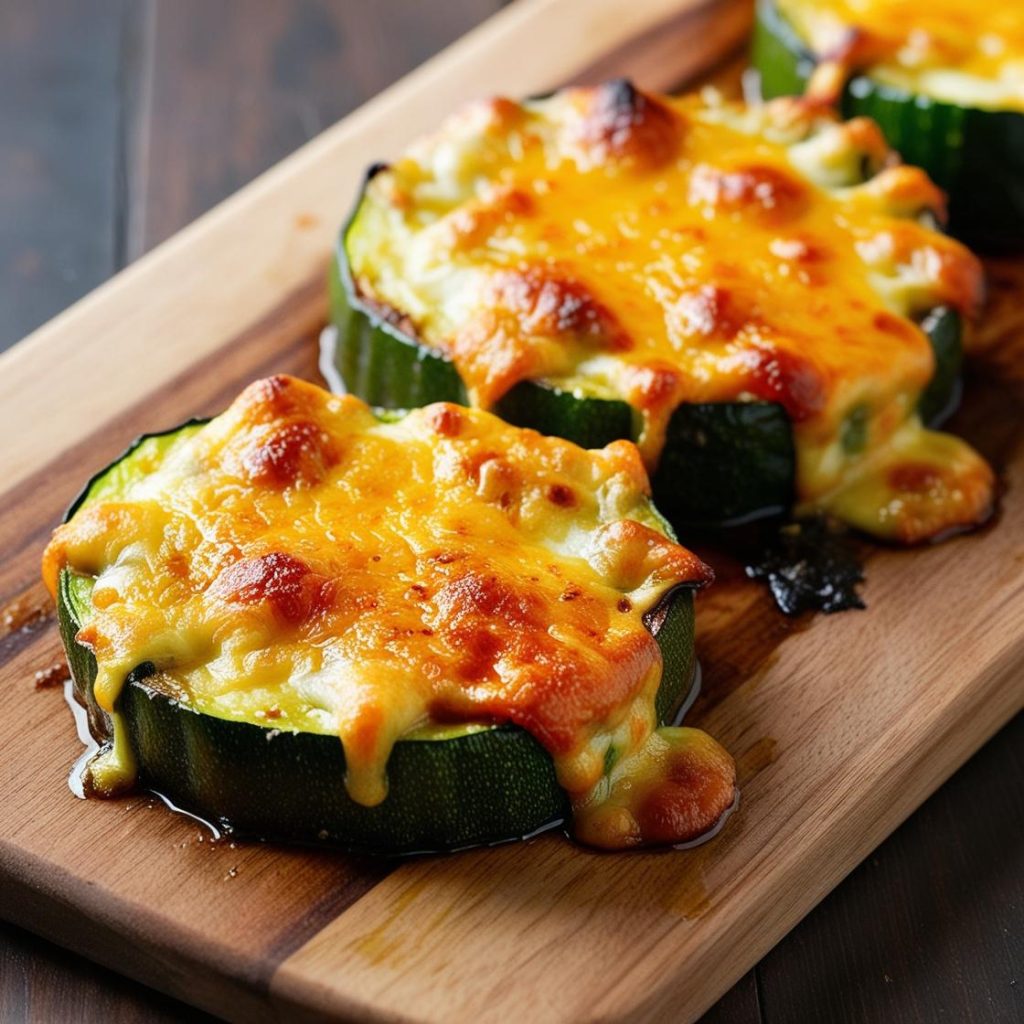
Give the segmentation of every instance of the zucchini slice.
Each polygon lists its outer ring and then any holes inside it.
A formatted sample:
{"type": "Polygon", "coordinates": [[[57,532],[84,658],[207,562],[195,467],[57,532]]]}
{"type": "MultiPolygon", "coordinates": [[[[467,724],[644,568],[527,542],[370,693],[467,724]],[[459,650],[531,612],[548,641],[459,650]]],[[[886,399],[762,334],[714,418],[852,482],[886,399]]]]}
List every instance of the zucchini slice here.
{"type": "MultiPolygon", "coordinates": [[[[1015,252],[1024,247],[1024,111],[952,102],[877,79],[869,66],[851,76],[842,89],[838,104],[844,117],[867,116],[878,122],[888,141],[907,163],[922,167],[948,195],[949,232],[985,252],[1015,252]]],[[[759,73],[764,98],[803,94],[820,60],[779,8],[777,0],[758,0],[751,56],[752,63],[759,73]]]]}
{"type": "Polygon", "coordinates": [[[329,278],[336,385],[380,408],[407,409],[440,399],[487,408],[508,421],[590,447],[629,437],[642,451],[659,508],[679,527],[721,527],[796,512],[826,511],[886,539],[910,543],[980,522],[991,506],[991,471],[966,445],[954,466],[941,466],[931,431],[958,403],[962,316],[973,314],[981,292],[981,268],[968,250],[933,227],[942,195],[918,168],[889,166],[891,153],[875,126],[863,120],[846,124],[808,104],[786,101],[753,108],[705,97],[664,98],[615,82],[519,103],[497,98],[458,114],[392,164],[372,167],[337,245],[329,278]],[[927,464],[946,481],[903,500],[911,476],[899,466],[927,464]],[[853,486],[855,501],[840,499],[853,486]]]}
{"type": "MultiPolygon", "coordinates": [[[[298,728],[268,719],[255,702],[251,714],[232,706],[227,713],[192,695],[151,661],[135,665],[127,675],[112,715],[101,707],[96,694],[97,660],[83,632],[96,617],[92,596],[97,577],[66,564],[59,571],[56,596],[59,625],[78,701],[87,709],[92,732],[108,751],[117,742],[126,743],[138,784],[167,796],[175,805],[242,836],[304,842],[324,842],[353,851],[392,854],[451,849],[519,838],[567,818],[572,810],[549,752],[526,728],[484,720],[420,726],[394,743],[387,761],[387,796],[373,807],[353,799],[346,788],[346,758],[336,732],[318,726],[298,728]]],[[[643,619],[661,651],[662,672],[653,707],[658,725],[675,722],[691,689],[695,673],[693,593],[688,585],[677,585],[668,590],[643,619]]],[[[104,505],[117,509],[134,486],[143,483],[170,458],[181,454],[204,424],[192,421],[179,429],[142,438],[90,483],[70,509],[66,520],[104,505]]],[[[648,505],[648,522],[668,533],[668,527],[648,505]]],[[[699,736],[695,730],[669,730],[699,736]]],[[[92,762],[103,771],[102,756],[92,762]]]]}

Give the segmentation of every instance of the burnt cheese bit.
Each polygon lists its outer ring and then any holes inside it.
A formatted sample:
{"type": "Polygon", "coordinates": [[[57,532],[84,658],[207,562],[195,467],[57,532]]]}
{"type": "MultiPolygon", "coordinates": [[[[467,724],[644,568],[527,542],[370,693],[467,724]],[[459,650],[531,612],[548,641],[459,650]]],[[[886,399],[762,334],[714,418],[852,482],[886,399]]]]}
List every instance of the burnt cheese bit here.
{"type": "Polygon", "coordinates": [[[489,296],[493,304],[514,314],[520,327],[528,334],[552,337],[568,336],[602,344],[615,349],[628,348],[628,340],[623,329],[609,309],[596,300],[584,284],[543,266],[527,266],[521,269],[498,272],[492,277],[489,296]]]}
{"type": "Polygon", "coordinates": [[[246,388],[236,401],[235,407],[240,416],[248,423],[272,423],[309,409],[309,397],[305,390],[311,386],[291,376],[280,374],[255,381],[246,388]]]}
{"type": "Polygon", "coordinates": [[[314,571],[302,560],[285,552],[271,552],[261,556],[244,558],[225,568],[213,582],[207,592],[211,596],[235,605],[267,608],[280,623],[297,626],[310,621],[324,612],[332,601],[332,582],[314,571]]]}
{"type": "Polygon", "coordinates": [[[246,477],[254,483],[278,489],[294,486],[311,486],[320,482],[326,472],[336,460],[336,452],[329,436],[320,426],[308,420],[294,420],[270,427],[258,434],[245,450],[241,458],[241,467],[246,477]]]}
{"type": "Polygon", "coordinates": [[[688,185],[688,199],[691,205],[705,208],[709,217],[721,214],[742,216],[768,227],[776,227],[797,219],[809,206],[810,198],[808,187],[793,174],[779,167],[768,165],[750,165],[728,168],[700,164],[693,169],[688,185]]]}
{"type": "Polygon", "coordinates": [[[606,790],[602,801],[581,801],[574,813],[574,835],[578,840],[600,848],[615,849],[654,844],[685,843],[707,834],[729,811],[736,799],[736,766],[726,751],[708,735],[691,728],[661,727],[649,735],[644,745],[623,760],[614,757],[607,774],[606,790]]]}
{"type": "Polygon", "coordinates": [[[548,486],[546,490],[546,496],[551,503],[561,508],[573,508],[577,503],[577,497],[573,489],[565,484],[556,483],[548,486]]]}
{"type": "Polygon", "coordinates": [[[769,344],[751,352],[748,385],[750,392],[760,399],[780,403],[794,423],[801,423],[821,413],[826,404],[828,395],[825,380],[813,360],[798,352],[769,344]]]}
{"type": "Polygon", "coordinates": [[[684,842],[703,835],[724,815],[735,799],[735,766],[728,754],[708,737],[693,730],[666,730],[661,734],[675,739],[662,759],[661,770],[650,781],[642,780],[631,798],[640,842],[650,844],[684,842]]]}
{"type": "Polygon", "coordinates": [[[457,330],[450,342],[451,354],[464,380],[475,382],[474,397],[481,405],[490,405],[521,380],[541,375],[551,362],[571,362],[570,349],[574,344],[589,349],[622,352],[631,348],[631,340],[612,312],[595,298],[584,284],[548,266],[529,265],[492,272],[473,316],[457,330]]]}
{"type": "Polygon", "coordinates": [[[495,677],[496,667],[514,635],[530,636],[543,631],[545,611],[543,602],[537,594],[525,591],[496,575],[475,570],[464,571],[440,587],[433,599],[437,614],[434,628],[439,629],[452,648],[460,653],[459,676],[463,682],[472,684],[495,677]]]}
{"type": "Polygon", "coordinates": [[[618,79],[589,90],[576,90],[574,95],[581,109],[581,116],[575,121],[571,134],[571,144],[584,155],[587,166],[607,166],[624,165],[638,169],[649,170],[666,165],[677,153],[682,133],[682,122],[678,115],[653,96],[638,90],[628,79],[618,79]]]}
{"type": "Polygon", "coordinates": [[[458,406],[450,403],[437,403],[426,408],[424,415],[425,422],[439,436],[449,438],[457,437],[461,432],[464,421],[464,417],[458,406]]]}
{"type": "Polygon", "coordinates": [[[651,360],[645,363],[630,364],[625,368],[622,376],[627,398],[631,405],[648,412],[673,408],[678,402],[683,384],[683,376],[677,368],[666,362],[657,360],[651,360]]]}
{"type": "Polygon", "coordinates": [[[537,595],[517,588],[511,583],[494,574],[470,570],[463,573],[446,583],[436,594],[434,600],[440,616],[451,629],[476,616],[481,616],[488,620],[497,620],[509,626],[544,628],[544,604],[537,595]]]}

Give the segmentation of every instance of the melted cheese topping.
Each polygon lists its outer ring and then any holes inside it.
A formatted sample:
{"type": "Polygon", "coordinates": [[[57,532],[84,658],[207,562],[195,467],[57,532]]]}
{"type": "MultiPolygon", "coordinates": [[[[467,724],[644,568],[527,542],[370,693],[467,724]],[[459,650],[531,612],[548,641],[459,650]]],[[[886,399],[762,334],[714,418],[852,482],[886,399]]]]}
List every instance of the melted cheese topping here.
{"type": "Polygon", "coordinates": [[[1024,111],[1024,6],[1017,1],[996,3],[973,0],[776,0],[779,9],[822,63],[814,79],[815,91],[837,95],[851,72],[865,69],[876,80],[913,93],[961,106],[1024,111]]]}
{"type": "MultiPolygon", "coordinates": [[[[596,452],[508,426],[489,414],[438,403],[395,422],[379,422],[363,403],[284,376],[253,384],[219,419],[182,435],[146,475],[95,495],[55,534],[44,559],[44,577],[53,592],[62,568],[94,578],[91,614],[77,637],[97,657],[96,700],[113,715],[128,672],[147,661],[157,668],[151,683],[203,713],[245,721],[261,716],[276,728],[338,734],[345,750],[348,792],[359,804],[374,805],[387,797],[386,763],[395,741],[431,723],[514,723],[531,732],[553,757],[560,782],[578,805],[580,834],[601,845],[622,846],[645,840],[644,820],[663,821],[667,813],[703,832],[732,802],[734,774],[728,754],[693,730],[656,732],[654,701],[663,670],[660,649],[643,620],[678,585],[702,586],[710,570],[667,536],[648,499],[646,475],[633,444],[620,441],[596,452]],[[591,830],[610,749],[623,763],[660,765],[651,795],[635,810],[591,830]],[[691,764],[704,765],[700,786],[678,782],[691,764]]],[[[112,784],[131,750],[121,733],[93,782],[112,784]]]]}
{"type": "MultiPolygon", "coordinates": [[[[368,304],[412,330],[422,342],[453,359],[476,405],[488,407],[519,380],[539,378],[580,393],[622,397],[644,416],[639,444],[649,468],[657,462],[671,414],[680,403],[767,400],[783,404],[795,428],[799,501],[809,505],[847,509],[851,489],[901,430],[900,452],[911,453],[907,430],[926,448],[931,439],[916,417],[917,400],[934,372],[934,352],[915,318],[942,304],[970,314],[980,295],[980,267],[963,246],[924,225],[928,212],[941,210],[943,197],[920,170],[894,164],[875,124],[861,118],[842,125],[791,99],[753,108],[646,95],[621,82],[593,89],[573,89],[522,106],[502,98],[472,106],[371,181],[346,241],[355,287],[368,304]],[[842,438],[854,421],[865,442],[852,452],[842,438]],[[864,166],[883,169],[864,182],[864,166]]],[[[897,540],[920,540],[922,522],[945,528],[977,522],[990,508],[992,478],[986,463],[958,441],[961,477],[942,506],[916,518],[857,516],[897,540]]]]}

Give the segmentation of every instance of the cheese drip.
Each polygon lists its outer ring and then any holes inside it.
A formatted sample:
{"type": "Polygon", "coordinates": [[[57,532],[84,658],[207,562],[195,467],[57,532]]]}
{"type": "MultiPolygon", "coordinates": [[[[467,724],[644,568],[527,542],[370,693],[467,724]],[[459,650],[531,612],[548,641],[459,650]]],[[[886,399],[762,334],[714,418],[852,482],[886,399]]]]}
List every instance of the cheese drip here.
{"type": "Polygon", "coordinates": [[[834,100],[853,72],[866,71],[877,81],[916,94],[964,107],[1024,112],[1024,7],[1019,3],[981,3],[965,0],[776,0],[779,9],[821,63],[812,81],[812,94],[834,100]]]}
{"type": "MultiPolygon", "coordinates": [[[[357,398],[339,398],[290,377],[252,384],[225,414],[180,439],[142,478],[89,499],[54,536],[44,558],[44,577],[53,592],[62,569],[93,579],[90,612],[77,638],[96,656],[95,700],[114,717],[114,742],[93,771],[94,789],[115,793],[131,780],[134,768],[117,703],[129,671],[146,662],[156,669],[149,683],[203,713],[242,721],[265,720],[276,728],[338,734],[345,752],[347,792],[355,802],[371,807],[387,798],[387,761],[395,741],[432,723],[513,723],[531,732],[552,755],[560,782],[588,823],[611,760],[635,758],[659,738],[653,703],[663,674],[660,648],[643,621],[676,586],[702,586],[710,572],[694,555],[668,538],[647,497],[647,478],[634,445],[620,441],[594,452],[507,425],[487,413],[441,404],[414,411],[398,422],[382,423],[357,398]]],[[[710,827],[732,802],[735,776],[729,756],[710,739],[699,748],[708,777],[690,792],[666,767],[663,803],[675,807],[683,838],[710,827]]],[[[587,841],[622,847],[645,841],[645,822],[658,820],[658,797],[649,795],[620,830],[582,826],[587,841]]]]}
{"type": "MultiPolygon", "coordinates": [[[[941,305],[971,315],[981,293],[981,267],[962,245],[925,225],[943,207],[942,195],[920,170],[895,164],[875,124],[862,118],[843,124],[791,99],[752,108],[644,94],[621,82],[521,104],[501,99],[473,105],[371,180],[346,241],[355,287],[366,301],[414,332],[423,344],[452,358],[475,405],[487,408],[522,380],[543,380],[584,395],[623,398],[642,414],[641,450],[649,470],[657,464],[672,414],[681,403],[763,400],[782,404],[792,422],[797,452],[797,497],[802,504],[846,512],[856,494],[868,500],[860,481],[899,434],[898,451],[908,460],[934,447],[934,436],[916,421],[916,403],[935,371],[934,353],[916,318],[941,305]],[[859,444],[848,443],[855,423],[859,444]]],[[[902,542],[926,539],[925,520],[940,532],[982,520],[991,508],[992,476],[986,463],[961,442],[950,441],[962,479],[955,489],[972,500],[935,505],[918,518],[879,517],[863,507],[852,518],[902,542]]]]}

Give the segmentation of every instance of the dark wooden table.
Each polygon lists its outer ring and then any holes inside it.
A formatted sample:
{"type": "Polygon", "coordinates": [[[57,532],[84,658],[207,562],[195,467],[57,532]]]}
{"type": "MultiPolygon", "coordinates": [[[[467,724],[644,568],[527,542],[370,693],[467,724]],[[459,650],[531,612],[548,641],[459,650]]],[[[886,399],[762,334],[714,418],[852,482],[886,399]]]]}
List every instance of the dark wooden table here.
{"type": "MultiPolygon", "coordinates": [[[[500,0],[216,0],[33,0],[0,0],[0,346],[8,346],[501,6],[500,0]]],[[[787,1024],[791,1022],[1024,1022],[1024,721],[1018,716],[706,1015],[705,1024],[787,1024]]],[[[6,1023],[75,1021],[81,1024],[205,1019],[196,1011],[10,926],[0,925],[0,1020],[6,1023]]]]}

